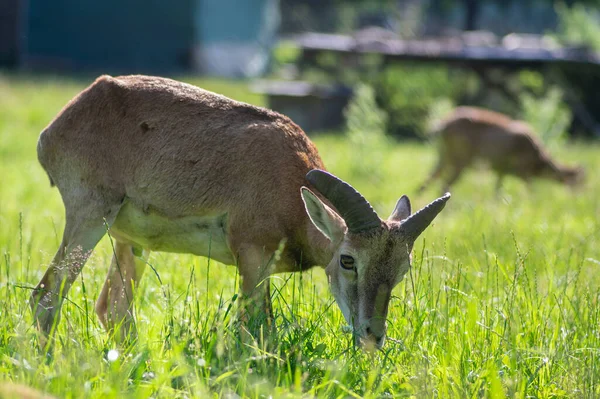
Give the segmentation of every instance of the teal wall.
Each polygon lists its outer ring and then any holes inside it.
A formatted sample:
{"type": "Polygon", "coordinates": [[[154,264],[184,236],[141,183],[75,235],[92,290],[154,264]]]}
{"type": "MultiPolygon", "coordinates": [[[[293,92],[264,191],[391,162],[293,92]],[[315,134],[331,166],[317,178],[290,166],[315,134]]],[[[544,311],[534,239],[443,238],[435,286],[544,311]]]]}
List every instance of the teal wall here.
{"type": "MultiPolygon", "coordinates": [[[[278,0],[15,0],[27,3],[23,58],[24,64],[35,68],[92,71],[112,73],[152,73],[186,71],[199,65],[217,58],[233,66],[234,60],[228,60],[211,52],[201,53],[207,43],[253,43],[266,60],[274,43],[277,28],[278,0]]],[[[233,53],[224,47],[225,53],[233,53]]]]}
{"type": "Polygon", "coordinates": [[[63,69],[74,69],[137,72],[153,72],[185,69],[189,63],[189,53],[193,44],[194,30],[192,17],[194,0],[51,0],[29,0],[26,45],[26,61],[35,66],[45,66],[63,69]]]}
{"type": "Polygon", "coordinates": [[[206,43],[227,41],[248,42],[253,42],[270,39],[277,29],[277,10],[279,5],[277,0],[199,0],[195,15],[197,29],[196,38],[199,43],[206,43]]]}

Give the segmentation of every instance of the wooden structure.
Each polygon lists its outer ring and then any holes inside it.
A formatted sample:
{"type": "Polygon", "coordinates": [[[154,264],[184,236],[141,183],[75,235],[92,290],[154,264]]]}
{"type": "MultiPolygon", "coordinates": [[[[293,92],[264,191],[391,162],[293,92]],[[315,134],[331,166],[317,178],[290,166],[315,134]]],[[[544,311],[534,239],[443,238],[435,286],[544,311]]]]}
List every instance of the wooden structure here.
{"type": "Polygon", "coordinates": [[[320,53],[327,52],[339,53],[347,58],[373,53],[379,54],[384,58],[384,62],[403,61],[442,62],[454,65],[474,67],[480,66],[501,67],[512,69],[540,69],[550,64],[600,67],[600,55],[580,47],[556,48],[540,39],[536,44],[532,35],[508,35],[498,44],[493,38],[482,36],[481,40],[459,37],[413,40],[394,39],[375,35],[363,35],[350,36],[314,33],[307,33],[297,36],[294,40],[301,50],[301,66],[314,62],[320,53]]]}
{"type": "MultiPolygon", "coordinates": [[[[301,51],[299,66],[301,72],[311,66],[323,68],[319,63],[319,58],[326,53],[337,54],[339,62],[329,67],[332,77],[342,68],[360,68],[360,58],[368,54],[376,54],[383,59],[382,65],[407,61],[429,63],[444,63],[451,67],[467,68],[475,72],[480,78],[486,90],[497,90],[516,102],[516,93],[512,93],[505,84],[510,74],[526,69],[547,72],[555,79],[568,79],[567,87],[573,87],[568,74],[596,76],[600,79],[600,55],[581,47],[561,48],[545,41],[538,36],[512,34],[504,37],[500,43],[494,35],[484,33],[480,35],[470,33],[460,37],[414,40],[403,40],[395,38],[389,32],[367,31],[351,36],[314,33],[308,33],[297,36],[294,40],[301,51]]],[[[566,100],[573,110],[574,122],[593,134],[600,135],[600,125],[594,116],[600,115],[600,104],[596,98],[597,87],[588,102],[567,89],[566,100]]],[[[590,87],[578,87],[576,91],[591,91],[590,87]]]]}

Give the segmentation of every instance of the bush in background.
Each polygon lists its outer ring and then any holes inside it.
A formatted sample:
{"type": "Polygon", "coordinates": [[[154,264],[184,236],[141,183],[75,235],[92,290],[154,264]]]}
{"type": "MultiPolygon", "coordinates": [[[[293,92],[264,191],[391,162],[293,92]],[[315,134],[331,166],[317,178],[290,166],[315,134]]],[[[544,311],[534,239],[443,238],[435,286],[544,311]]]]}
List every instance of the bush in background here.
{"type": "Polygon", "coordinates": [[[456,100],[463,96],[467,86],[464,82],[467,75],[439,66],[425,66],[410,65],[406,66],[394,65],[386,68],[374,81],[374,86],[377,92],[378,101],[382,109],[386,111],[389,117],[388,132],[392,135],[398,137],[426,137],[429,126],[430,114],[436,103],[440,101],[456,100]]]}
{"type": "Polygon", "coordinates": [[[586,6],[582,4],[574,4],[571,8],[561,2],[556,4],[556,10],[558,17],[558,28],[556,33],[550,35],[564,45],[572,45],[589,47],[592,51],[600,52],[600,13],[597,9],[586,6]]]}
{"type": "Polygon", "coordinates": [[[441,98],[436,101],[430,106],[428,115],[425,124],[426,130],[423,137],[427,140],[430,140],[442,121],[448,116],[449,116],[456,106],[453,100],[449,98],[441,98]]]}
{"type": "Polygon", "coordinates": [[[364,83],[360,83],[355,86],[353,97],[344,112],[347,127],[346,131],[346,135],[353,148],[355,161],[351,163],[353,173],[376,176],[380,173],[379,162],[380,154],[384,152],[388,143],[388,139],[386,135],[388,116],[385,111],[379,108],[376,101],[374,88],[364,83]]]}
{"type": "Polygon", "coordinates": [[[525,121],[532,127],[535,132],[548,147],[555,147],[564,144],[568,137],[567,133],[571,125],[572,119],[572,113],[570,108],[564,101],[564,91],[558,86],[554,85],[550,85],[545,81],[542,73],[531,71],[524,71],[519,74],[518,81],[519,87],[518,106],[519,110],[516,117],[525,121]]]}
{"type": "Polygon", "coordinates": [[[533,95],[529,93],[522,93],[520,96],[521,118],[531,125],[535,132],[549,148],[563,145],[568,137],[567,132],[572,120],[572,113],[568,105],[563,102],[563,94],[561,88],[554,86],[549,88],[544,96],[537,98],[533,95]]]}

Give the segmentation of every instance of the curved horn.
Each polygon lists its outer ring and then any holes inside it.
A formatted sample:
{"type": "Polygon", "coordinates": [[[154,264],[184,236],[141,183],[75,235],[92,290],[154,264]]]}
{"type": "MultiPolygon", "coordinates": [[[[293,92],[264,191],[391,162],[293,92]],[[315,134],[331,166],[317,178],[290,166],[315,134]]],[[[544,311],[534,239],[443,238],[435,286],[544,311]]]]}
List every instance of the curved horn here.
{"type": "Polygon", "coordinates": [[[307,180],[326,198],[332,203],[346,223],[349,231],[354,233],[367,230],[381,226],[381,220],[366,199],[357,191],[352,186],[331,174],[323,170],[315,169],[308,172],[306,176],[307,180]]]}
{"type": "Polygon", "coordinates": [[[417,239],[420,234],[426,229],[444,207],[446,203],[451,196],[451,194],[447,192],[445,195],[435,200],[428,205],[406,219],[402,222],[401,229],[403,233],[413,241],[417,239]]]}

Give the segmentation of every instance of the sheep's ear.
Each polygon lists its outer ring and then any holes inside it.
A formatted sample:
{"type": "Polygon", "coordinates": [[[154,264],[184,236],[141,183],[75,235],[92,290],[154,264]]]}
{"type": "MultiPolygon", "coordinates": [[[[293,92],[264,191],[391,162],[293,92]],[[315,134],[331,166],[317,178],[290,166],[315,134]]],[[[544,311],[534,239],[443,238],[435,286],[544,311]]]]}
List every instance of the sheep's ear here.
{"type": "Polygon", "coordinates": [[[398,201],[396,205],[394,210],[388,219],[388,221],[392,221],[399,222],[407,218],[411,215],[411,204],[409,198],[404,194],[398,201]]]}
{"type": "Polygon", "coordinates": [[[305,207],[310,219],[317,229],[327,237],[331,242],[337,242],[343,238],[346,228],[344,221],[337,213],[321,201],[312,191],[305,187],[301,187],[301,191],[302,197],[305,207]]]}

